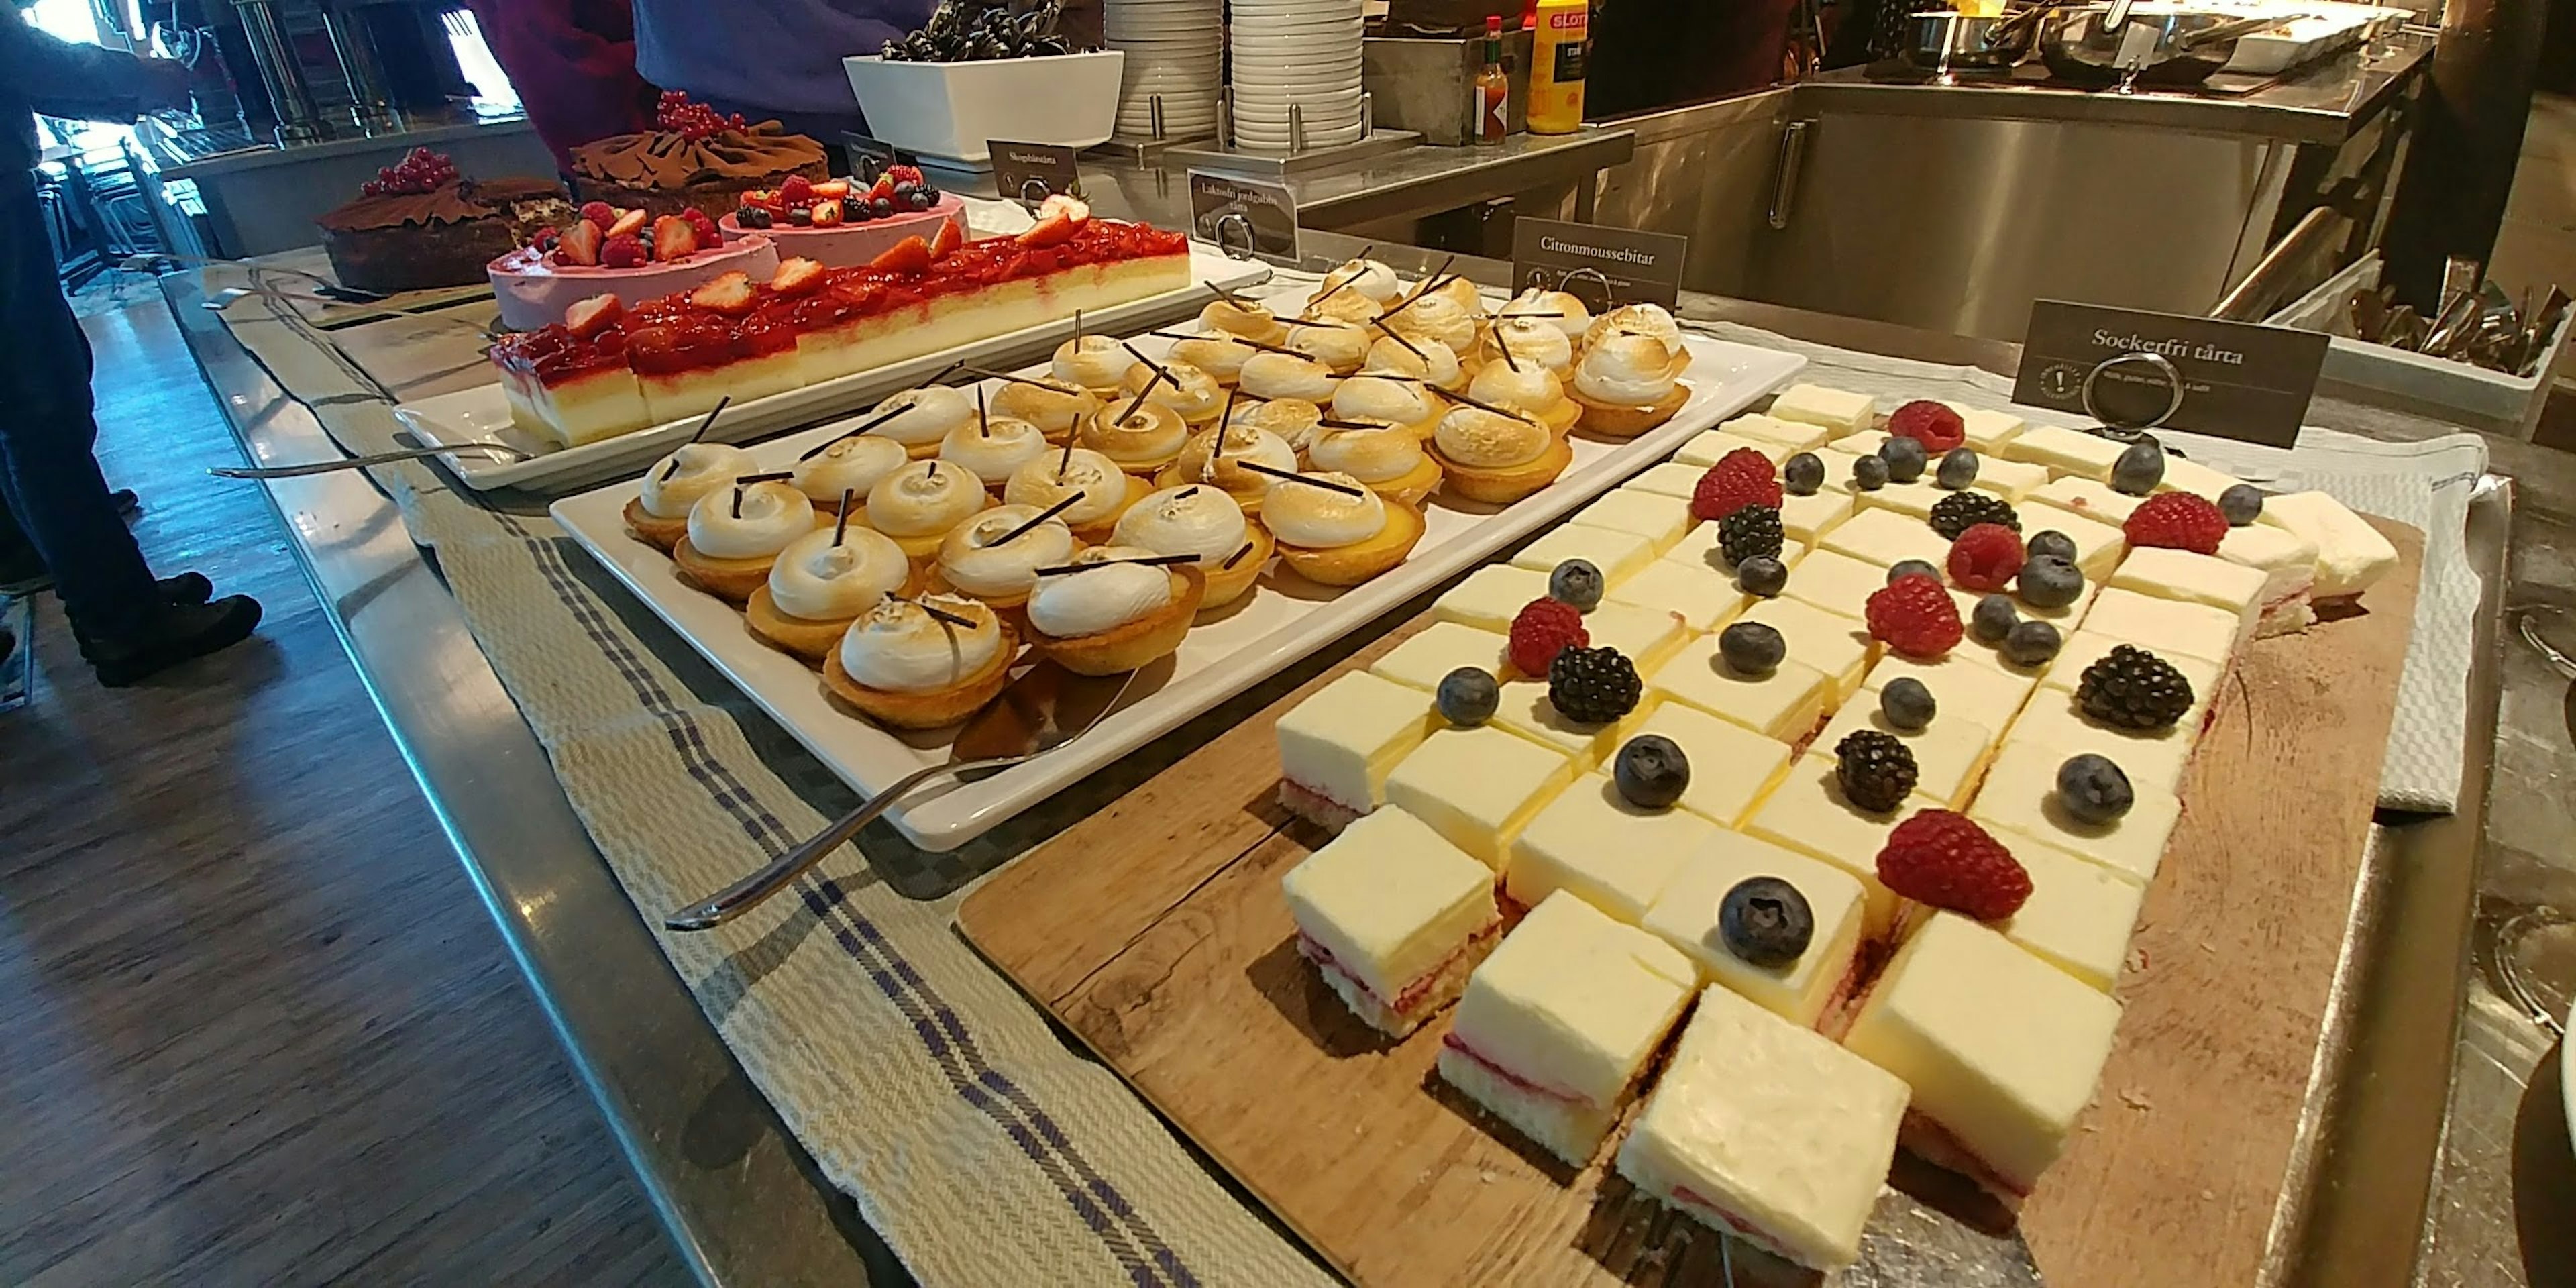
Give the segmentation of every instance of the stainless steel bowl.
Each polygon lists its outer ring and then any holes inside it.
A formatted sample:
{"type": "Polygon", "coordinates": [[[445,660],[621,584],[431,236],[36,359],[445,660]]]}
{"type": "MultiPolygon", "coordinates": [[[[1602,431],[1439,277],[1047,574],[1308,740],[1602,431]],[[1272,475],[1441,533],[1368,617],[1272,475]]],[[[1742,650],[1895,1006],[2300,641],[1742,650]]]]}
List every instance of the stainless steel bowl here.
{"type": "Polygon", "coordinates": [[[2230,18],[2216,14],[2131,11],[2118,26],[2107,22],[2112,5],[2087,5],[2057,9],[2044,20],[2038,44],[2044,61],[2054,75],[2079,84],[2115,86],[2125,91],[2134,85],[2184,87],[2200,85],[2228,63],[2240,38],[2284,23],[2284,18],[2230,18]]]}
{"type": "Polygon", "coordinates": [[[2031,53],[2038,25],[2027,12],[2004,16],[1970,16],[1947,9],[1909,14],[1907,21],[1907,43],[1902,57],[1909,66],[1942,77],[1961,71],[1992,72],[2006,71],[2031,53]]]}

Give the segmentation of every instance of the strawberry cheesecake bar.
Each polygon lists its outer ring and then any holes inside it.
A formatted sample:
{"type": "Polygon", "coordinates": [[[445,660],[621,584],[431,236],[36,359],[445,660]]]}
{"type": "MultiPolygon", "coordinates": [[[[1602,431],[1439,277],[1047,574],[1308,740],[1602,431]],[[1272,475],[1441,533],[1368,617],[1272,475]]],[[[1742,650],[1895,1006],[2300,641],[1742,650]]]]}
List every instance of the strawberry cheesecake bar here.
{"type": "Polygon", "coordinates": [[[1644,1073],[1645,1066],[1691,999],[1697,978],[1689,960],[1642,929],[1621,924],[1568,891],[1545,898],[1472,973],[1436,1062],[1440,1077],[1559,1159],[1581,1168],[1598,1152],[1644,1073]]]}
{"type": "Polygon", "coordinates": [[[1324,981],[1354,1014],[1377,1030],[1401,1038],[1457,998],[1471,972],[1495,942],[1501,927],[1490,870],[1402,810],[1384,809],[1357,821],[1282,877],[1282,892],[1298,927],[1298,952],[1315,965],[1324,981]]]}
{"type": "MultiPolygon", "coordinates": [[[[865,268],[827,268],[809,259],[786,259],[765,275],[729,268],[687,293],[631,304],[615,293],[578,299],[563,309],[563,321],[505,341],[492,350],[517,416],[558,442],[581,442],[701,413],[729,395],[734,403],[1054,322],[1077,308],[1099,308],[1186,288],[1190,269],[1185,235],[1094,218],[1071,202],[1019,236],[964,243],[907,238],[865,268]],[[590,376],[613,365],[626,367],[643,394],[640,415],[631,401],[555,388],[569,372],[590,376]],[[567,402],[586,404],[568,421],[547,419],[567,402]]],[[[699,234],[674,215],[653,252],[699,234]]]]}
{"type": "Polygon", "coordinates": [[[1723,1234],[1737,1236],[1802,1266],[1831,1271],[1858,1260],[1861,1237],[1891,1163],[1910,1094],[1905,1082],[1817,1034],[1715,986],[1703,991],[1670,1063],[1617,1155],[1616,1167],[1639,1191],[1723,1234]]]}
{"type": "Polygon", "coordinates": [[[1908,939],[1873,986],[1844,1038],[1847,1049],[1903,1080],[1911,1093],[1899,1140],[1917,1157],[1969,1177],[2008,1206],[2016,1207],[2062,1151],[2107,1062],[2121,1009],[2115,1000],[2020,947],[1998,931],[1952,912],[1935,913],[1908,939]]]}

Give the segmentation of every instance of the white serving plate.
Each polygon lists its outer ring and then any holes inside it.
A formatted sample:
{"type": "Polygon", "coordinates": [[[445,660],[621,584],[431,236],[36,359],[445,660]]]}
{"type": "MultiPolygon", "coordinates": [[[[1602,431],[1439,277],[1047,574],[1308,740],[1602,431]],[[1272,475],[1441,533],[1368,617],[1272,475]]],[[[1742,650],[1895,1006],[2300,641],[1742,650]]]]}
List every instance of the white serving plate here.
{"type": "MultiPolygon", "coordinates": [[[[1150,691],[1065,749],[974,783],[923,789],[886,816],[913,841],[931,850],[950,850],[1327,644],[1472,567],[1666,456],[1688,439],[1789,382],[1806,363],[1801,356],[1692,336],[1691,400],[1670,422],[1624,445],[1574,439],[1575,461],[1551,487],[1498,512],[1469,512],[1436,500],[1425,508],[1429,530],[1406,564],[1361,586],[1340,590],[1314,585],[1275,564],[1240,607],[1194,627],[1173,660],[1149,673],[1150,691]]],[[[679,583],[667,555],[626,535],[621,512],[641,488],[632,480],[555,502],[550,513],[609,572],[845,781],[861,792],[873,791],[921,767],[945,762],[952,731],[899,736],[834,706],[814,669],[751,638],[737,609],[679,583]]],[[[829,425],[752,448],[762,469],[785,469],[803,451],[843,431],[829,425]]],[[[1140,351],[1158,355],[1170,342],[1150,337],[1137,341],[1140,351]]]]}
{"type": "MultiPolygon", "coordinates": [[[[461,482],[477,492],[506,487],[561,492],[640,470],[696,431],[697,419],[677,421],[573,448],[563,448],[512,423],[507,400],[496,382],[396,406],[393,413],[425,447],[497,440],[539,454],[525,461],[505,462],[471,454],[440,459],[461,482]]],[[[708,435],[712,441],[739,442],[849,412],[925,379],[956,361],[980,365],[1008,359],[1062,327],[1060,323],[1006,333],[972,344],[728,406],[708,435]]],[[[1235,260],[1194,241],[1191,248],[1192,286],[1086,314],[1086,323],[1107,330],[1144,329],[1195,313],[1207,298],[1209,282],[1231,289],[1267,282],[1271,269],[1258,262],[1235,260]]]]}

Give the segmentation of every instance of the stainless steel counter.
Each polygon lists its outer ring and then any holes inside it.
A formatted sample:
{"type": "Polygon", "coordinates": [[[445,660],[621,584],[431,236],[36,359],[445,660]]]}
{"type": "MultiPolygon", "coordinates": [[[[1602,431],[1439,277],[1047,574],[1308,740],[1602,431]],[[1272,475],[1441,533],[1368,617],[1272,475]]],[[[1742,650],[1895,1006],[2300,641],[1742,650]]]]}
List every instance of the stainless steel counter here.
{"type": "Polygon", "coordinates": [[[2000,81],[1963,80],[1954,85],[1872,79],[1864,69],[1855,68],[1826,73],[1800,84],[1801,109],[1814,112],[1867,112],[1910,116],[2076,122],[2222,134],[2304,143],[2340,143],[2382,110],[2431,57],[2436,43],[2430,35],[2403,32],[2350,54],[2339,55],[2239,92],[2182,93],[2147,91],[2125,95],[2052,85],[2045,68],[2032,61],[2000,81]]]}
{"type": "MultiPolygon", "coordinates": [[[[539,747],[473,642],[450,595],[407,538],[395,509],[357,474],[338,474],[266,484],[287,532],[414,772],[687,1263],[708,1283],[905,1281],[845,1198],[829,1190],[747,1082],[658,951],[574,817],[539,747]]],[[[2497,1111],[2493,1096],[2443,1112],[2453,1053],[2462,972],[2468,961],[2466,905],[2478,873],[2487,748],[2501,675],[2512,734],[2551,742],[2549,755],[2506,758],[2564,798],[2562,773],[2574,762],[2559,731],[2523,728],[2559,708],[2566,682],[2510,662],[2490,646],[2472,682],[2472,792],[2458,821],[2387,820],[2358,932],[2372,949],[2348,965],[2335,1018],[2350,1060],[2320,1064],[2319,1087],[2359,1091],[2317,1097],[2295,1174],[2318,1181],[2275,1219],[2276,1283],[2407,1284],[2415,1259],[2416,1214],[2467,1194],[2510,1193],[2514,1175],[2492,1149],[2462,1151],[2436,1175],[2429,1166],[2450,1124],[2454,1143],[2497,1111]],[[2395,982],[2364,969],[2373,960],[2404,968],[2395,982]]],[[[225,412],[250,453],[265,460],[313,459],[335,451],[320,426],[201,309],[196,278],[172,276],[164,289],[225,412]]],[[[1704,296],[1688,296],[1686,313],[1739,320],[1822,342],[1941,361],[2008,367],[2012,346],[1704,296]]],[[[2497,463],[2559,496],[2576,495],[2576,465],[2538,449],[2499,443],[2497,463]]],[[[2316,422],[2390,438],[2423,436],[2441,427],[2356,405],[2320,402],[2316,422]]],[[[2565,570],[2568,528],[2515,519],[2519,569],[2565,570]]],[[[2426,1225],[2433,1265],[2471,1240],[2483,1259],[2515,1258],[2491,1211],[2482,1231],[2426,1225]]],[[[2500,566],[2508,506],[2500,492],[2481,502],[2472,558],[2500,566]]],[[[2568,832],[2523,828],[2508,835],[2573,871],[2568,832]]],[[[1317,232],[1310,244],[1330,255],[1356,249],[1351,240],[1317,232]]],[[[792,744],[776,739],[782,773],[805,777],[792,744]]],[[[1418,272],[1421,253],[1382,246],[1377,253],[1418,272]]],[[[1000,854],[1044,838],[1013,832],[1000,854]]],[[[1461,265],[1500,281],[1501,264],[1461,265]]],[[[1170,757],[1178,748],[1157,743],[1139,755],[1170,757]]]]}

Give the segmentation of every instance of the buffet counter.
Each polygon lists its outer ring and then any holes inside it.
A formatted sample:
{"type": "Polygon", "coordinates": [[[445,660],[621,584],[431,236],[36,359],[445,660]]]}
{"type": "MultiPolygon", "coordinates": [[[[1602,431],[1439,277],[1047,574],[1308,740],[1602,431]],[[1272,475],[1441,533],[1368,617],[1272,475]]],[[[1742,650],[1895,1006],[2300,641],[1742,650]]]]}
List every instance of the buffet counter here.
{"type": "MultiPolygon", "coordinates": [[[[265,484],[301,559],[422,787],[686,1263],[705,1283],[910,1282],[847,1196],[828,1184],[745,1074],[603,860],[532,730],[503,687],[442,575],[414,544],[400,508],[360,472],[340,472],[265,484]]],[[[2513,569],[2542,575],[2565,564],[2576,532],[2549,514],[2514,509],[2517,482],[2536,498],[2576,494],[2576,461],[2523,444],[2492,442],[2494,469],[2470,509],[2469,561],[2487,580],[2477,633],[2459,814],[2442,818],[2384,818],[2374,838],[2283,1207],[2274,1217],[2270,1282],[2408,1283],[2420,1235],[2448,1240],[2433,1256],[2515,1265],[2512,1156],[2499,1142],[2546,1043],[2513,1040],[2484,981],[2465,974],[2483,850],[2508,847],[2568,875],[2576,866],[2564,839],[2513,810],[2487,810],[2501,696],[2506,773],[2517,783],[2563,780],[2576,764],[2557,723],[2566,679],[2497,640],[2497,607],[2524,589],[2506,582],[2508,545],[2522,547],[2513,569]],[[2463,987],[2479,1064],[2446,1114],[2453,1046],[2425,1035],[2461,1033],[2463,987]]],[[[203,276],[164,277],[164,292],[247,455],[257,463],[321,460],[341,454],[313,407],[347,395],[263,368],[201,302],[203,276]]],[[[1693,293],[1680,312],[1855,351],[2010,370],[2011,345],[1693,293]]],[[[1201,719],[995,831],[962,855],[980,873],[1044,841],[1208,736],[1201,719]]],[[[474,330],[393,321],[336,332],[345,346],[378,329],[377,348],[420,376],[397,392],[412,398],[485,380],[474,330]]],[[[830,813],[849,799],[806,753],[757,717],[742,717],[742,734],[770,771],[830,813]]],[[[2430,438],[2450,427],[2365,405],[2319,400],[2310,422],[2390,441],[2430,438]]],[[[500,492],[480,503],[536,522],[545,503],[500,492]]],[[[1416,274],[1439,257],[1382,245],[1375,253],[1416,274]]],[[[1245,700],[1265,704],[1310,672],[1306,667],[1257,686],[1245,700]]],[[[712,676],[675,644],[665,662],[687,682],[712,676]]],[[[1309,250],[1339,258],[1357,241],[1310,232],[1309,250]]],[[[1508,266],[1460,260],[1469,276],[1499,284],[1508,266]]],[[[2519,1197],[2533,1211],[2563,1210],[2568,1194],[2519,1197]]],[[[1364,644],[1366,630],[1323,653],[1328,661],[1364,644]]],[[[1168,200],[1149,184],[1129,200],[1168,200]]]]}

